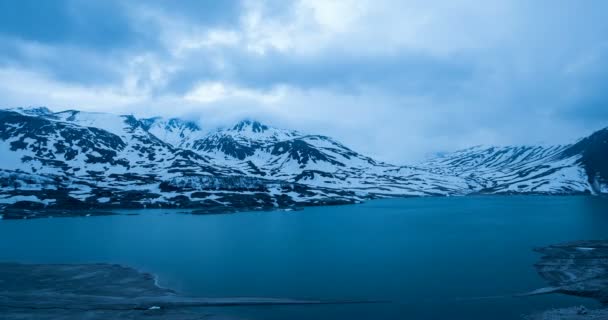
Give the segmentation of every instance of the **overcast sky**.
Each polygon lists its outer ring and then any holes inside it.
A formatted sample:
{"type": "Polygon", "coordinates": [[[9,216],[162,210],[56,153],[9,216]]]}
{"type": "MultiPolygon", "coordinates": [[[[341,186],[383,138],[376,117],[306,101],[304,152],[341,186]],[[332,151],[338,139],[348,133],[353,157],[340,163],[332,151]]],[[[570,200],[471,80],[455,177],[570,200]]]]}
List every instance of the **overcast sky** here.
{"type": "Polygon", "coordinates": [[[438,151],[449,151],[477,144],[505,144],[566,143],[608,125],[608,1],[512,0],[452,0],[448,1],[364,0],[241,1],[183,0],[122,1],[118,0],[0,0],[0,106],[7,107],[45,105],[56,111],[69,108],[140,115],[182,116],[199,121],[206,130],[250,117],[277,126],[333,136],[358,151],[394,163],[408,163],[438,151]]]}

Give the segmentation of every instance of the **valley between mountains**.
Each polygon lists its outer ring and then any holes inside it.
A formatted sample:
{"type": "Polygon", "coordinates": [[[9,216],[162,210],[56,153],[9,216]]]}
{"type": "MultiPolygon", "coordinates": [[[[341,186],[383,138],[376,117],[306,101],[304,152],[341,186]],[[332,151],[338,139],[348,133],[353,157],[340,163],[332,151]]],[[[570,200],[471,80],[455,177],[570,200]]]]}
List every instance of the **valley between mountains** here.
{"type": "Polygon", "coordinates": [[[294,209],[302,206],[348,204],[380,197],[435,196],[458,196],[478,194],[608,194],[608,127],[571,144],[554,146],[479,146],[443,155],[412,165],[394,165],[378,161],[352,150],[330,137],[270,127],[255,121],[244,120],[231,127],[206,133],[196,123],[177,119],[152,118],[139,119],[134,116],[84,112],[73,110],[53,112],[43,107],[0,110],[0,206],[5,218],[36,217],[39,212],[52,210],[57,216],[68,215],[75,210],[141,208],[187,208],[202,213],[228,212],[246,210],[294,209]]]}

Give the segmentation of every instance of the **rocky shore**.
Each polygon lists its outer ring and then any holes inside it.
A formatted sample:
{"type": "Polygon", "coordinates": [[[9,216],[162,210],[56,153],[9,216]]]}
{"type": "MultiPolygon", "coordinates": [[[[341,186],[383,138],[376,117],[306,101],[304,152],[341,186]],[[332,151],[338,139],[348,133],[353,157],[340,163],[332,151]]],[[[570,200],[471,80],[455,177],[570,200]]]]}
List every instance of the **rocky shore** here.
{"type": "MultiPolygon", "coordinates": [[[[361,203],[365,199],[373,199],[378,197],[355,197],[351,192],[335,192],[330,195],[326,193],[321,197],[316,197],[303,188],[290,189],[286,187],[285,192],[299,192],[313,199],[303,198],[296,201],[291,197],[278,193],[270,196],[262,192],[248,192],[244,189],[231,192],[216,191],[212,193],[208,192],[194,192],[193,196],[198,200],[193,201],[186,197],[175,197],[170,201],[158,202],[151,204],[144,204],[138,200],[142,197],[142,193],[135,197],[133,192],[124,192],[131,195],[126,197],[122,192],[114,192],[110,201],[101,203],[94,198],[83,201],[72,198],[65,194],[60,197],[56,197],[54,202],[47,205],[39,202],[23,200],[10,204],[0,203],[0,218],[9,220],[66,217],[78,217],[115,215],[118,210],[143,209],[180,209],[181,212],[199,215],[210,214],[220,214],[255,211],[269,211],[282,210],[293,211],[312,206],[331,206],[361,203]],[[206,198],[213,196],[215,200],[206,200],[206,198]]],[[[27,196],[32,196],[37,191],[28,191],[27,196]]]]}
{"type": "Polygon", "coordinates": [[[540,276],[546,280],[549,286],[535,291],[531,294],[538,294],[561,293],[576,296],[590,298],[597,300],[605,307],[598,309],[588,309],[583,306],[576,306],[568,308],[550,310],[537,314],[529,316],[529,320],[604,320],[608,319],[608,241],[593,240],[595,241],[578,241],[534,249],[543,255],[540,260],[535,266],[540,276]]]}
{"type": "Polygon", "coordinates": [[[150,319],[179,320],[202,319],[228,319],[219,315],[209,314],[204,307],[267,305],[309,305],[328,304],[369,303],[374,301],[336,301],[238,297],[228,298],[208,298],[183,296],[172,290],[157,286],[154,276],[128,267],[108,264],[88,264],[68,265],[0,263],[0,314],[4,320],[30,319],[86,319],[90,320],[125,319],[150,319]]]}

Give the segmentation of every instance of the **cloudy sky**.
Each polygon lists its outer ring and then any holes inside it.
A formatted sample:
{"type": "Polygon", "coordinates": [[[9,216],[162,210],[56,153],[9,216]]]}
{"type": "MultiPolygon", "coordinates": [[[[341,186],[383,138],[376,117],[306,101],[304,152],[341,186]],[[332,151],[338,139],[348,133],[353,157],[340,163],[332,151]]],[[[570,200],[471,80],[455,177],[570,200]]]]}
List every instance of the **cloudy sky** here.
{"type": "Polygon", "coordinates": [[[0,107],[44,105],[56,110],[69,108],[141,115],[183,116],[200,122],[207,129],[229,124],[241,118],[254,118],[273,125],[333,136],[353,148],[383,160],[399,163],[414,161],[432,153],[481,144],[566,143],[608,125],[608,0],[545,0],[452,0],[448,1],[404,0],[276,0],[265,1],[159,0],[137,1],[105,0],[0,0],[0,107]]]}

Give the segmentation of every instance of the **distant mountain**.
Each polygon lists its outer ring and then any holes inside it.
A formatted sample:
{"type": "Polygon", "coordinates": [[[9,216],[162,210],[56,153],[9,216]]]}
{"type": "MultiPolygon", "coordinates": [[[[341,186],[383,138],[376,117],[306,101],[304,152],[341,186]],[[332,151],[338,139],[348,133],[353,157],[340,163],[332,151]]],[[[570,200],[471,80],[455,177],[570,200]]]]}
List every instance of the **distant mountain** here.
{"type": "Polygon", "coordinates": [[[61,209],[170,207],[201,208],[210,211],[250,209],[288,208],[309,205],[352,203],[375,197],[461,195],[480,193],[506,194],[515,193],[569,194],[584,193],[608,193],[608,129],[604,129],[572,145],[560,146],[476,147],[440,156],[415,166],[398,166],[380,162],[356,152],[329,137],[270,127],[256,121],[244,120],[229,128],[206,133],[195,123],[175,118],[169,119],[159,118],[139,119],[130,115],[118,115],[70,110],[56,113],[42,107],[0,110],[0,205],[7,210],[16,208],[61,209]]]}
{"type": "Polygon", "coordinates": [[[272,128],[255,121],[244,120],[238,123],[231,128],[216,131],[195,141],[192,148],[197,151],[223,158],[229,161],[234,159],[243,160],[253,155],[262,148],[278,142],[288,140],[300,136],[299,132],[272,128]]]}
{"type": "Polygon", "coordinates": [[[297,131],[272,128],[255,121],[241,121],[231,128],[216,131],[201,139],[194,142],[193,149],[200,154],[209,157],[216,163],[222,163],[232,168],[236,168],[248,175],[256,176],[293,182],[310,186],[353,191],[364,196],[371,194],[378,195],[444,195],[451,192],[456,193],[465,186],[458,179],[444,178],[429,172],[415,168],[405,168],[378,162],[354,151],[326,136],[304,134],[297,131]]]}
{"type": "Polygon", "coordinates": [[[165,119],[160,117],[153,117],[155,118],[141,119],[140,122],[143,129],[165,142],[179,148],[191,149],[193,141],[203,137],[201,129],[195,122],[190,121],[186,121],[176,118],[165,119]]]}
{"type": "Polygon", "coordinates": [[[591,186],[592,190],[596,193],[608,193],[608,128],[598,131],[576,143],[565,150],[563,156],[577,159],[576,165],[583,167],[587,176],[587,180],[591,186]]]}
{"type": "Polygon", "coordinates": [[[608,128],[599,131],[584,139],[572,145],[546,146],[525,146],[485,147],[479,146],[440,156],[423,163],[421,167],[438,174],[456,176],[465,179],[475,193],[494,193],[499,194],[524,193],[565,194],[588,193],[593,194],[608,193],[608,128]]]}

